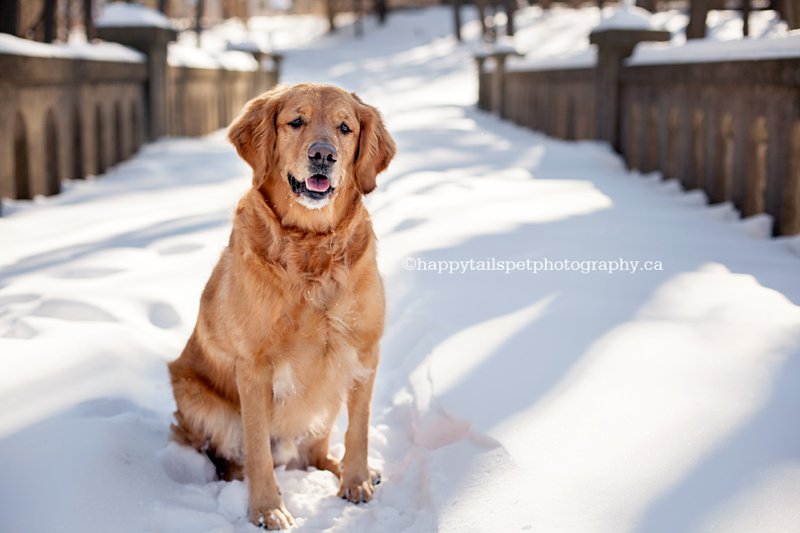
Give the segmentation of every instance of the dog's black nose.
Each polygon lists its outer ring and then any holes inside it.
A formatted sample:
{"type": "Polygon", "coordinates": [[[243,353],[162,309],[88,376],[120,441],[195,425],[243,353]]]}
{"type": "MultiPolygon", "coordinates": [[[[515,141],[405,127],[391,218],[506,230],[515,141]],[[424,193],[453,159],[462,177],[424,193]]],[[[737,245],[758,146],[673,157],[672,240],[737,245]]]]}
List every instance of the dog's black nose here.
{"type": "Polygon", "coordinates": [[[320,164],[322,165],[335,163],[337,161],[338,157],[337,151],[335,147],[327,143],[313,143],[308,150],[308,156],[312,163],[320,164]]]}

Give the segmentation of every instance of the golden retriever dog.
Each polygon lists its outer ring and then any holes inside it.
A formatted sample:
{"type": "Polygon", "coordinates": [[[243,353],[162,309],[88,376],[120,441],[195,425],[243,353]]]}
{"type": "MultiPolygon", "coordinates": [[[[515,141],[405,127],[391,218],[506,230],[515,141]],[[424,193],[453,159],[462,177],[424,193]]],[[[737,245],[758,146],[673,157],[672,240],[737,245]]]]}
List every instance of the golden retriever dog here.
{"type": "Polygon", "coordinates": [[[397,149],[377,110],[350,93],[329,85],[305,84],[274,89],[250,101],[228,130],[228,138],[253,171],[253,185],[236,207],[231,237],[203,292],[196,326],[180,357],[168,366],[177,407],[172,438],[208,454],[222,479],[247,478],[249,494],[249,520],[267,529],[289,528],[294,521],[284,505],[274,474],[274,465],[285,464],[289,468],[315,467],[333,472],[340,480],[339,496],[355,503],[371,501],[378,479],[367,463],[370,407],[385,313],[385,295],[376,262],[376,241],[370,219],[361,197],[376,188],[376,176],[388,166],[397,149]],[[342,463],[328,453],[330,431],[346,399],[348,420],[342,463]]]}

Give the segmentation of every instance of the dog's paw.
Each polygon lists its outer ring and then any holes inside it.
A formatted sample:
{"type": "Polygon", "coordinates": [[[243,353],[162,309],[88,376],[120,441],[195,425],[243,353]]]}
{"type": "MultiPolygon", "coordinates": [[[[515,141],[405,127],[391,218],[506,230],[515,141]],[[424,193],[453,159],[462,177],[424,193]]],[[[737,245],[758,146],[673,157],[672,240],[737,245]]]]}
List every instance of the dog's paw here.
{"type": "Polygon", "coordinates": [[[268,530],[278,530],[290,528],[294,522],[293,518],[282,503],[280,506],[272,509],[256,510],[251,513],[251,522],[260,528],[268,530]]]}
{"type": "Polygon", "coordinates": [[[380,474],[371,470],[367,479],[362,480],[360,477],[343,478],[339,489],[338,496],[356,504],[370,502],[375,492],[375,486],[379,484],[381,480],[380,474]]]}

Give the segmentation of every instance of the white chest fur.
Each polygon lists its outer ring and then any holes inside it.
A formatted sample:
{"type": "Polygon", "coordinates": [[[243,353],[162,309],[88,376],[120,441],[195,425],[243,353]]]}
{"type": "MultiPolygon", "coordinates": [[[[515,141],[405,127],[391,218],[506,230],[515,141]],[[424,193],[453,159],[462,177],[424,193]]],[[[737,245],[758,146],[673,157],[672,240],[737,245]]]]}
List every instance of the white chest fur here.
{"type": "Polygon", "coordinates": [[[295,396],[298,392],[298,385],[294,371],[290,362],[286,361],[278,365],[275,369],[273,375],[273,384],[272,382],[274,400],[278,403],[283,403],[295,396]]]}

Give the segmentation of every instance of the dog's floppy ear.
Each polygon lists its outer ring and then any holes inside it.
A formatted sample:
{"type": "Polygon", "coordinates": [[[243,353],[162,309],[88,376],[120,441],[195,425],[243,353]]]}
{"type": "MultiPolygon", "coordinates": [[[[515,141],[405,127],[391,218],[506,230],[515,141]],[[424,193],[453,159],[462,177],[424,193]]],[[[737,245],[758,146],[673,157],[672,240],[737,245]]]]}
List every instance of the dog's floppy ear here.
{"type": "Polygon", "coordinates": [[[381,116],[377,109],[364,103],[355,93],[351,94],[357,102],[358,114],[360,129],[359,147],[355,163],[355,175],[358,186],[363,194],[367,194],[376,188],[376,176],[388,167],[396,152],[396,143],[389,133],[384,124],[381,116]]]}
{"type": "Polygon", "coordinates": [[[253,185],[258,188],[269,176],[274,169],[276,152],[276,121],[282,95],[285,89],[279,86],[249,101],[228,129],[228,139],[234,145],[239,155],[253,168],[253,185]]]}

